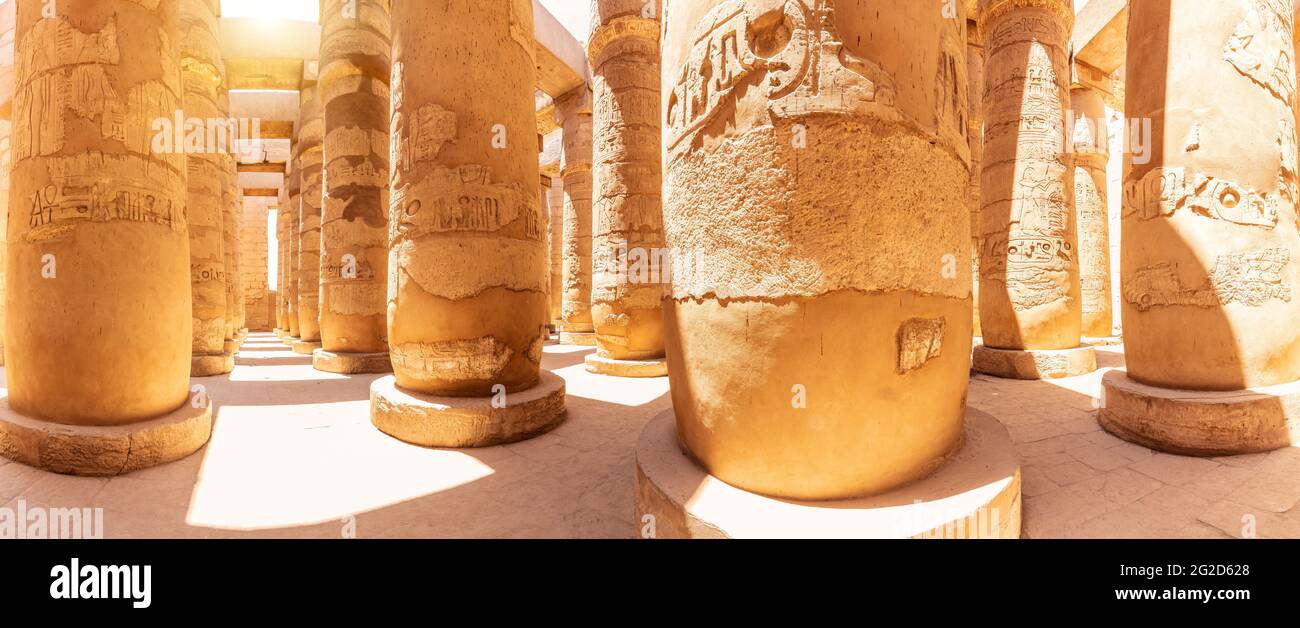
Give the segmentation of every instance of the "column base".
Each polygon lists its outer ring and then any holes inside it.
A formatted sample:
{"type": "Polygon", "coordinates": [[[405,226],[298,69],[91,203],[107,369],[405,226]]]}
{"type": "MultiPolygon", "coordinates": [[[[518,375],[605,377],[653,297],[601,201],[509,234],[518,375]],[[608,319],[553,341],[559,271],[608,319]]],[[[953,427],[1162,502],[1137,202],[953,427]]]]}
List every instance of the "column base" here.
{"type": "Polygon", "coordinates": [[[622,360],[602,357],[596,354],[589,354],[584,359],[585,367],[588,372],[610,376],[634,378],[646,378],[667,376],[668,372],[666,358],[661,358],[649,360],[622,360]]]}
{"type": "Polygon", "coordinates": [[[395,376],[386,376],[375,381],[370,389],[372,423],[382,432],[406,442],[427,447],[456,448],[483,447],[521,441],[549,431],[560,424],[566,416],[564,380],[547,370],[541,370],[539,382],[531,388],[506,395],[506,407],[493,407],[494,397],[440,397],[397,388],[395,376]]]}
{"type": "Polygon", "coordinates": [[[291,346],[294,353],[305,355],[311,355],[318,349],[322,349],[322,343],[319,341],[312,341],[296,340],[291,346]]]}
{"type": "Polygon", "coordinates": [[[1097,370],[1095,350],[1090,344],[1063,350],[1007,350],[990,348],[981,344],[974,347],[972,355],[972,369],[977,372],[1007,379],[1031,380],[1054,379],[1078,376],[1097,370]]]}
{"type": "Polygon", "coordinates": [[[392,373],[392,368],[389,352],[373,353],[330,352],[321,348],[312,352],[313,366],[318,371],[342,374],[392,373]]]}
{"type": "Polygon", "coordinates": [[[234,354],[238,352],[240,348],[240,343],[236,340],[232,339],[230,340],[225,340],[223,344],[223,353],[234,354]]]}
{"type": "Polygon", "coordinates": [[[57,424],[24,416],[11,409],[7,398],[0,399],[0,455],[27,465],[56,473],[86,476],[112,476],[171,462],[187,457],[203,447],[211,436],[212,421],[211,404],[205,399],[202,408],[194,407],[196,393],[192,393],[188,402],[175,411],[156,419],[118,426],[77,426],[57,424]]]}
{"type": "Polygon", "coordinates": [[[597,346],[597,341],[595,332],[569,332],[561,331],[559,334],[559,344],[582,346],[597,346]]]}
{"type": "Polygon", "coordinates": [[[1008,431],[990,415],[968,408],[963,447],[934,474],[889,492],[869,497],[826,501],[808,501],[772,498],[739,489],[714,478],[683,452],[677,438],[675,418],[672,409],[660,414],[648,423],[637,444],[635,482],[636,524],[640,536],[658,538],[1019,538],[1021,523],[1020,468],[1008,431]]]}
{"type": "Polygon", "coordinates": [[[281,337],[282,344],[291,347],[301,339],[299,337],[288,334],[281,337]]]}
{"type": "Polygon", "coordinates": [[[1123,344],[1123,338],[1120,336],[1108,336],[1106,337],[1083,337],[1081,343],[1082,345],[1099,346],[1114,346],[1123,344]]]}
{"type": "Polygon", "coordinates": [[[230,353],[223,353],[219,354],[193,354],[191,361],[191,377],[208,377],[226,374],[232,372],[234,365],[234,355],[230,353]]]}
{"type": "Polygon", "coordinates": [[[1129,378],[1123,369],[1107,373],[1103,378],[1103,398],[1097,421],[1108,432],[1125,440],[1153,449],[1170,453],[1197,456],[1231,455],[1264,452],[1300,444],[1300,381],[1274,386],[1235,391],[1195,391],[1167,389],[1144,385],[1129,378]]]}

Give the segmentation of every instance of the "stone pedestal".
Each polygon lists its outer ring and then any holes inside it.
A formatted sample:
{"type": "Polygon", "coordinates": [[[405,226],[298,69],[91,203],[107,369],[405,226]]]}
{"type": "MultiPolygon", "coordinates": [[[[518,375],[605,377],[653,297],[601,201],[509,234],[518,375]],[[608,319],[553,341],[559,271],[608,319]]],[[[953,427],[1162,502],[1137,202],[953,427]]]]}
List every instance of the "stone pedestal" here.
{"type": "Polygon", "coordinates": [[[507,0],[493,3],[397,3],[393,5],[392,164],[388,306],[389,341],[394,377],[379,379],[372,388],[372,420],[378,428],[398,438],[430,446],[482,446],[524,438],[556,425],[564,417],[563,392],[553,390],[554,376],[539,370],[548,317],[544,221],[538,205],[535,102],[536,64],[534,53],[532,4],[527,0],[507,0]],[[438,37],[429,37],[428,24],[441,24],[438,37]]]}
{"type": "Polygon", "coordinates": [[[980,344],[974,347],[972,358],[972,367],[976,372],[1009,379],[1035,380],[1040,379],[1056,379],[1089,374],[1097,369],[1095,350],[1091,345],[1061,350],[1001,350],[980,344]]]}
{"type": "Polygon", "coordinates": [[[1176,0],[1166,3],[1132,3],[1129,33],[1128,58],[1144,60],[1128,67],[1126,117],[1151,121],[1150,161],[1126,160],[1122,237],[1122,309],[1128,381],[1112,376],[1103,381],[1106,404],[1100,422],[1111,432],[1161,450],[1186,453],[1239,453],[1291,445],[1300,417],[1290,391],[1300,378],[1300,301],[1295,292],[1300,284],[1300,230],[1296,230],[1297,166],[1295,126],[1292,6],[1285,2],[1211,3],[1176,0]]]}
{"type": "Polygon", "coordinates": [[[22,462],[65,473],[113,474],[182,457],[204,445],[210,428],[210,413],[190,406],[189,375],[193,339],[189,239],[186,221],[187,169],[183,146],[156,135],[155,120],[174,120],[182,105],[179,0],[162,0],[146,5],[129,0],[63,0],[56,19],[44,19],[45,1],[18,1],[17,66],[14,119],[43,121],[14,125],[10,209],[23,208],[9,224],[7,318],[8,406],[0,415],[0,454],[22,462]],[[178,438],[152,435],[177,416],[185,417],[178,438]],[[114,124],[101,124],[83,116],[90,112],[112,112],[114,124]]]}
{"type": "Polygon", "coordinates": [[[197,354],[192,356],[191,361],[190,373],[191,377],[210,377],[230,373],[234,367],[234,352],[223,352],[213,354],[197,354]]]}
{"type": "Polygon", "coordinates": [[[297,340],[290,345],[294,353],[305,355],[313,355],[315,351],[322,348],[322,343],[318,341],[297,340]]]}
{"type": "MultiPolygon", "coordinates": [[[[979,25],[985,36],[984,132],[981,177],[979,289],[982,340],[987,347],[1007,351],[1069,350],[1080,345],[1082,319],[1078,251],[1073,204],[1073,175],[1066,132],[1066,111],[1069,106],[1069,57],[1073,10],[1068,0],[981,0],[979,25]]],[[[1034,362],[1033,356],[1021,356],[1017,361],[1034,362]]]]}
{"type": "Polygon", "coordinates": [[[1289,446],[1300,441],[1300,382],[1232,391],[1189,391],[1147,386],[1133,380],[1122,370],[1108,372],[1103,378],[1103,401],[1098,421],[1108,431],[1127,440],[1155,449],[1184,455],[1213,456],[1262,452],[1289,446]]]}
{"type": "Polygon", "coordinates": [[[637,443],[635,484],[636,524],[641,538],[681,539],[686,538],[822,538],[826,539],[875,538],[1017,539],[1021,533],[1020,471],[1013,444],[1005,428],[993,417],[971,409],[966,418],[964,445],[941,469],[920,480],[872,497],[826,501],[778,499],[744,491],[711,476],[684,452],[677,440],[671,409],[650,421],[637,443]]]}
{"type": "Polygon", "coordinates": [[[585,368],[588,372],[619,377],[630,377],[637,378],[666,376],[668,374],[667,359],[663,358],[648,360],[617,360],[601,356],[597,354],[589,354],[584,359],[585,368]]]}
{"type": "Polygon", "coordinates": [[[837,500],[887,492],[935,473],[961,448],[972,334],[969,255],[970,220],[965,198],[970,163],[966,124],[965,10],[956,21],[929,7],[885,12],[850,1],[735,2],[718,0],[669,0],[663,10],[664,214],[668,248],[674,252],[671,300],[664,306],[667,355],[679,439],[709,474],[744,491],[795,500],[837,500]]]}
{"type": "Polygon", "coordinates": [[[320,341],[327,359],[313,358],[316,368],[333,372],[388,372],[391,368],[386,353],[388,349],[386,313],[388,184],[389,180],[389,139],[390,19],[386,0],[329,0],[324,3],[320,91],[324,106],[326,183],[321,240],[320,341]]]}
{"type": "Polygon", "coordinates": [[[664,357],[662,301],[670,267],[663,235],[659,84],[659,24],[652,11],[648,18],[641,0],[594,0],[593,25],[588,47],[593,77],[593,116],[595,141],[593,156],[592,316],[597,342],[597,360],[587,360],[588,369],[607,374],[654,372],[663,376],[666,366],[653,367],[653,362],[664,357]]]}
{"type": "Polygon", "coordinates": [[[301,128],[299,132],[299,162],[301,166],[301,198],[299,203],[297,272],[298,336],[303,342],[320,345],[319,315],[321,226],[323,195],[323,110],[318,88],[309,85],[301,91],[301,128]]]}
{"type": "Polygon", "coordinates": [[[563,203],[563,293],[561,331],[561,343],[593,346],[595,342],[591,306],[592,276],[592,158],[593,147],[591,97],[587,87],[583,86],[576,91],[556,99],[556,110],[563,134],[563,141],[561,178],[564,191],[563,203]]]}

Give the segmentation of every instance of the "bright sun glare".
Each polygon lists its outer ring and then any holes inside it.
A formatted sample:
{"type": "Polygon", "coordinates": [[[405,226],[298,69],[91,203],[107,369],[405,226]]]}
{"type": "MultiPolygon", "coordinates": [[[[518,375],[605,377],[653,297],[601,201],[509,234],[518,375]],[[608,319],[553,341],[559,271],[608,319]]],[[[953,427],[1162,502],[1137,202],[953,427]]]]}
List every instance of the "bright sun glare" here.
{"type": "Polygon", "coordinates": [[[319,16],[319,0],[276,0],[268,2],[267,0],[221,0],[221,13],[223,17],[232,18],[262,18],[270,20],[280,19],[318,22],[319,16]]]}

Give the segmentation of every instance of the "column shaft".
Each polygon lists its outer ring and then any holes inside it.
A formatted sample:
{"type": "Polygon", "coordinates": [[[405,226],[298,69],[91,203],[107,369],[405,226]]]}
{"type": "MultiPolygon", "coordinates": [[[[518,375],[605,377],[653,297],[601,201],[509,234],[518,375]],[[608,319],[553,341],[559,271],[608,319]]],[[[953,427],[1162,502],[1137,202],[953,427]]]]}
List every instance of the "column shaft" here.
{"type": "Polygon", "coordinates": [[[1109,132],[1104,101],[1096,90],[1076,87],[1072,92],[1074,167],[1074,183],[1081,289],[1082,336],[1102,339],[1113,335],[1112,296],[1111,287],[1107,164],[1109,160],[1109,132]]]}
{"type": "Polygon", "coordinates": [[[593,149],[591,99],[587,87],[583,87],[556,100],[556,108],[563,134],[561,177],[564,190],[563,221],[563,331],[574,334],[591,334],[594,330],[591,312],[592,270],[592,153],[593,149]]]}
{"type": "Polygon", "coordinates": [[[323,197],[323,109],[318,86],[304,87],[301,93],[301,128],[299,134],[299,160],[301,167],[301,189],[298,222],[297,290],[298,312],[298,335],[303,342],[316,342],[320,341],[319,307],[321,228],[323,197]]]}

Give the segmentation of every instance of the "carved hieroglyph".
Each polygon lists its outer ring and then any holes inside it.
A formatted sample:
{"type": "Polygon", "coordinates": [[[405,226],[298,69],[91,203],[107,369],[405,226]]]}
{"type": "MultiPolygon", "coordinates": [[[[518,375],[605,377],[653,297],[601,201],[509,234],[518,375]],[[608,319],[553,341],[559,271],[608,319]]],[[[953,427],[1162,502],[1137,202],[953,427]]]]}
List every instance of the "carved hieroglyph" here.
{"type": "Polygon", "coordinates": [[[320,334],[325,352],[379,353],[388,351],[386,314],[387,232],[389,165],[389,123],[390,31],[389,2],[382,0],[327,0],[323,5],[323,32],[319,86],[324,107],[324,152],[326,183],[322,222],[320,277],[320,334]]]}
{"type": "Polygon", "coordinates": [[[562,236],[563,274],[562,331],[574,333],[589,333],[594,331],[591,309],[592,279],[592,196],[593,122],[590,93],[584,85],[571,93],[556,99],[556,109],[563,135],[561,176],[563,188],[563,231],[562,236]]]}
{"type": "Polygon", "coordinates": [[[529,0],[506,0],[490,3],[455,0],[448,2],[406,2],[393,4],[390,248],[388,271],[388,321],[391,358],[398,386],[425,393],[460,396],[488,396],[497,384],[512,392],[536,385],[547,318],[546,249],[537,191],[539,177],[534,106],[536,70],[532,37],[532,9],[529,0]],[[429,37],[429,24],[441,24],[437,37],[429,37]]]}
{"type": "Polygon", "coordinates": [[[1297,187],[1293,30],[1293,5],[1286,0],[1242,0],[1208,3],[1174,0],[1167,12],[1135,2],[1131,8],[1130,32],[1150,32],[1151,36],[1130,40],[1129,59],[1144,58],[1142,65],[1129,64],[1127,118],[1152,120],[1152,160],[1139,164],[1129,155],[1124,186],[1121,296],[1129,376],[1143,384],[1175,389],[1226,390],[1282,384],[1300,379],[1300,270],[1300,231],[1296,211],[1297,187]]]}
{"type": "MultiPolygon", "coordinates": [[[[186,154],[188,177],[187,207],[190,244],[190,269],[193,306],[193,351],[195,355],[223,354],[223,342],[226,337],[227,299],[225,257],[225,237],[223,231],[224,202],[230,157],[224,153],[207,152],[208,146],[203,151],[186,154]]],[[[225,117],[218,103],[223,78],[217,34],[216,9],[209,0],[181,0],[182,54],[184,92],[183,103],[186,119],[213,120],[225,117]]]]}
{"type": "Polygon", "coordinates": [[[594,125],[592,229],[592,314],[599,356],[621,360],[645,360],[664,356],[662,302],[669,269],[666,263],[661,198],[659,66],[659,21],[644,16],[644,0],[594,0],[592,10],[594,27],[588,47],[593,77],[593,119],[594,125]]]}
{"type": "Polygon", "coordinates": [[[1089,88],[1079,88],[1072,91],[1072,108],[1074,115],[1074,185],[1081,289],[1082,335],[1086,337],[1108,337],[1113,335],[1113,311],[1110,274],[1111,265],[1107,184],[1107,164],[1109,159],[1108,132],[1105,104],[1098,92],[1089,88]]]}
{"type": "Polygon", "coordinates": [[[1073,204],[1073,172],[1066,133],[1066,110],[1069,106],[1069,57],[1073,12],[1068,0],[980,0],[980,23],[985,38],[984,149],[981,171],[980,286],[980,314],[984,345],[1001,349],[1068,349],[1079,345],[1081,326],[1079,262],[1073,204]]]}
{"type": "Polygon", "coordinates": [[[39,0],[18,1],[16,77],[7,277],[8,400],[16,411],[56,422],[85,425],[123,424],[159,416],[180,408],[187,401],[192,339],[188,233],[186,221],[187,169],[184,153],[153,151],[154,121],[174,118],[182,100],[179,0],[63,0],[55,17],[43,18],[46,3],[39,0]]]}
{"type": "Polygon", "coordinates": [[[960,443],[971,346],[970,215],[964,203],[969,174],[965,18],[947,19],[929,3],[871,3],[819,0],[668,0],[663,9],[662,105],[665,149],[664,220],[672,261],[672,297],[665,310],[665,335],[673,401],[681,441],[713,476],[746,490],[787,497],[827,499],[883,491],[932,472],[960,443]]]}
{"type": "Polygon", "coordinates": [[[318,86],[312,85],[302,88],[300,95],[301,127],[298,136],[299,161],[301,168],[301,189],[298,222],[297,292],[298,310],[298,337],[305,342],[316,342],[320,340],[319,307],[321,228],[323,197],[323,109],[318,86]]]}

